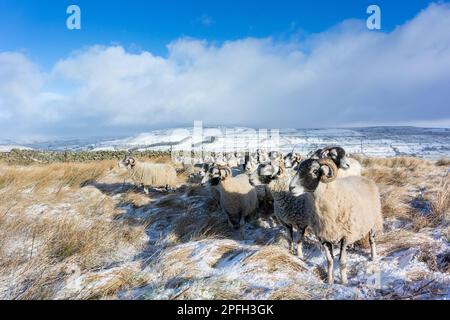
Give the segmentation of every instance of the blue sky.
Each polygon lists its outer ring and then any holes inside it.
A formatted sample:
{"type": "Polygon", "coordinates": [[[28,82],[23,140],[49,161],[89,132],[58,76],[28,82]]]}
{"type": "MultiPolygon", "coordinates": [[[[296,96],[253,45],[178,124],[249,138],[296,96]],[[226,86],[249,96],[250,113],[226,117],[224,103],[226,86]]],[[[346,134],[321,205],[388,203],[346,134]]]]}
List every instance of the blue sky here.
{"type": "Polygon", "coordinates": [[[0,5],[0,128],[0,138],[23,138],[32,139],[67,136],[93,136],[133,134],[154,129],[191,125],[196,120],[202,120],[205,125],[250,126],[256,128],[296,128],[389,125],[410,125],[440,127],[450,127],[450,5],[449,1],[311,1],[213,1],[195,0],[189,1],[39,0],[1,0],[0,5]],[[71,4],[79,4],[82,14],[82,30],[69,31],[66,27],[66,7],[71,4]],[[382,31],[369,31],[366,26],[366,9],[371,3],[381,6],[382,31]]]}
{"type": "Polygon", "coordinates": [[[48,67],[57,60],[82,47],[98,44],[120,44],[129,50],[146,50],[162,56],[167,53],[166,45],[173,40],[182,37],[200,38],[218,42],[250,37],[266,37],[285,38],[324,31],[346,19],[367,19],[366,9],[368,5],[376,3],[382,8],[383,20],[383,31],[389,31],[413,17],[422,9],[426,8],[430,1],[424,0],[394,1],[353,0],[339,1],[334,0],[306,1],[293,0],[285,1],[252,0],[242,1],[235,0],[225,1],[195,0],[184,1],[176,0],[132,0],[128,1],[110,0],[2,0],[0,4],[0,51],[23,50],[34,60],[48,67]],[[66,9],[69,4],[78,4],[82,11],[82,31],[68,31],[65,25],[66,9]]]}

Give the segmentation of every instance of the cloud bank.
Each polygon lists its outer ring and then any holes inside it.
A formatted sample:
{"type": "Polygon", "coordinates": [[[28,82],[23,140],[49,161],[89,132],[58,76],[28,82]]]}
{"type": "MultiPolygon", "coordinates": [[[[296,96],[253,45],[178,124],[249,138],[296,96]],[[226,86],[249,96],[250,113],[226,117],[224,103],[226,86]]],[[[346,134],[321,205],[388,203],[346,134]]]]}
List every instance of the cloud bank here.
{"type": "Polygon", "coordinates": [[[94,46],[79,51],[57,62],[50,71],[44,72],[22,53],[8,52],[0,53],[0,124],[9,136],[38,134],[71,135],[97,135],[140,131],[155,128],[191,125],[193,120],[203,120],[206,125],[239,125],[269,128],[292,128],[390,124],[427,124],[450,126],[450,6],[445,4],[432,4],[414,18],[389,33],[368,31],[365,27],[365,21],[348,20],[320,34],[314,34],[302,40],[277,41],[270,38],[259,39],[249,38],[226,42],[219,45],[195,39],[181,38],[169,44],[167,57],[156,56],[146,51],[136,54],[128,52],[121,46],[94,46]]]}

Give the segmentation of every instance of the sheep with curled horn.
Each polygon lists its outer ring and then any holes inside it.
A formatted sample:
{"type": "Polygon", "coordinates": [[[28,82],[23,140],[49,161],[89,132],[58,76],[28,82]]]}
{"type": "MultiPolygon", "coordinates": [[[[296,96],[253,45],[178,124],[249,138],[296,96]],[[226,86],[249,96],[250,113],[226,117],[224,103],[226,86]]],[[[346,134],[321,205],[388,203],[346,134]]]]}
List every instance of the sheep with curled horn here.
{"type": "Polygon", "coordinates": [[[246,221],[253,217],[256,213],[258,207],[258,203],[256,191],[254,187],[250,185],[247,175],[243,174],[233,177],[231,170],[228,166],[216,165],[212,165],[202,181],[202,185],[209,184],[214,189],[218,191],[220,195],[220,205],[227,216],[229,223],[234,229],[243,231],[243,227],[246,221]]]}
{"type": "Polygon", "coordinates": [[[332,146],[316,150],[310,157],[312,159],[331,159],[336,165],[339,170],[337,177],[340,178],[350,176],[361,176],[362,171],[362,167],[360,163],[356,160],[347,156],[345,149],[341,147],[336,146],[332,146]]]}
{"type": "Polygon", "coordinates": [[[274,214],[278,221],[285,227],[289,244],[290,251],[295,255],[303,257],[302,245],[305,231],[310,223],[310,219],[314,210],[314,202],[311,194],[305,194],[297,197],[291,194],[289,190],[289,184],[292,176],[287,173],[282,160],[278,159],[268,163],[259,164],[257,168],[252,174],[250,178],[250,183],[256,187],[261,185],[266,186],[273,199],[274,205],[274,214]]]}
{"type": "Polygon", "coordinates": [[[368,234],[371,248],[371,255],[372,259],[376,258],[375,236],[382,231],[383,222],[379,189],[375,182],[367,178],[359,176],[350,176],[337,179],[338,168],[332,159],[307,159],[301,163],[297,172],[290,184],[290,191],[295,196],[300,196],[306,193],[313,196],[315,209],[311,218],[311,228],[322,244],[328,264],[328,283],[334,283],[333,266],[333,244],[340,243],[340,267],[342,283],[347,283],[347,271],[346,266],[347,246],[360,240],[368,234]]]}
{"type": "Polygon", "coordinates": [[[158,188],[165,188],[166,190],[175,189],[178,182],[175,168],[171,164],[153,163],[148,163],[139,161],[127,154],[126,154],[124,158],[118,162],[119,167],[127,169],[130,177],[136,185],[143,187],[145,193],[149,194],[149,187],[158,188]]]}

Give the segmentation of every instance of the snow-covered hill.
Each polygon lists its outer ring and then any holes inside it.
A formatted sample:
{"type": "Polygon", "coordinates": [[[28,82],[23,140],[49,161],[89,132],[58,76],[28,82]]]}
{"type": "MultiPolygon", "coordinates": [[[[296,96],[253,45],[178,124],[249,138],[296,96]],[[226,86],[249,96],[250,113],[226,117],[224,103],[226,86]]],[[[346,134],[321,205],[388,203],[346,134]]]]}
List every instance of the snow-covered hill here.
{"type": "MultiPolygon", "coordinates": [[[[277,144],[281,151],[291,151],[294,147],[296,151],[305,154],[319,147],[330,145],[340,145],[344,147],[351,153],[361,153],[371,156],[397,156],[408,155],[434,159],[445,156],[450,156],[450,129],[446,128],[387,127],[369,127],[365,128],[325,129],[280,129],[277,144]]],[[[271,134],[275,135],[276,131],[266,130],[256,130],[248,128],[207,127],[196,131],[192,128],[157,130],[128,137],[80,139],[69,139],[21,144],[13,143],[22,147],[46,150],[142,150],[146,149],[161,150],[168,150],[172,148],[188,150],[193,146],[206,151],[236,150],[251,148],[269,141],[271,134]]],[[[10,151],[11,140],[8,140],[8,148],[0,142],[0,150],[10,151]]]]}

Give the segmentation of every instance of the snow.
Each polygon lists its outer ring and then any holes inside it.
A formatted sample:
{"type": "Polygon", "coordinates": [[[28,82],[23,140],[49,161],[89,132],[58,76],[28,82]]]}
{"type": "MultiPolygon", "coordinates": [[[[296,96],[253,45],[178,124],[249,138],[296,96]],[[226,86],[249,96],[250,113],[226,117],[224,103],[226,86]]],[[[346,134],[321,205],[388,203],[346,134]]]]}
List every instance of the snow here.
{"type": "Polygon", "coordinates": [[[0,152],[9,152],[14,149],[25,150],[32,150],[32,148],[24,146],[18,145],[0,145],[0,152]]]}
{"type": "MultiPolygon", "coordinates": [[[[280,129],[279,150],[286,152],[293,150],[305,154],[320,147],[328,145],[342,145],[349,153],[362,153],[369,156],[397,156],[408,155],[434,159],[450,155],[450,129],[444,128],[388,127],[368,127],[366,128],[339,128],[317,129],[280,129]]],[[[190,149],[193,143],[200,150],[208,151],[241,150],[249,147],[256,148],[258,143],[263,144],[269,141],[270,135],[274,130],[259,131],[251,128],[240,127],[236,128],[216,127],[206,127],[201,130],[202,135],[193,137],[194,128],[167,129],[157,130],[138,134],[134,136],[111,139],[103,138],[60,140],[22,144],[0,146],[0,151],[10,151],[13,147],[46,150],[85,150],[89,151],[136,150],[171,150],[190,149]],[[233,133],[235,137],[231,138],[226,133],[233,133]]]]}

